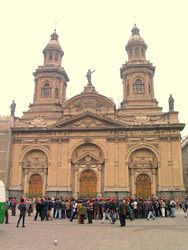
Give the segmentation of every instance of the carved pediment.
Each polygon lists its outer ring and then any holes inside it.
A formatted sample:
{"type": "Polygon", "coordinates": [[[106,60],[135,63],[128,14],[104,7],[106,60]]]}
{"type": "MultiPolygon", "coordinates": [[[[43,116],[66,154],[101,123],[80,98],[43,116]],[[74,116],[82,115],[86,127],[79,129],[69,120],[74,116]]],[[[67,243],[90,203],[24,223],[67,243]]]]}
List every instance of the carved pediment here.
{"type": "Polygon", "coordinates": [[[76,159],[74,159],[73,164],[82,165],[93,165],[102,164],[103,162],[104,161],[99,158],[93,155],[89,152],[87,152],[85,153],[76,159]]]}
{"type": "Polygon", "coordinates": [[[49,129],[54,128],[76,128],[80,129],[85,128],[113,128],[122,127],[122,124],[116,120],[111,118],[105,117],[101,115],[97,114],[87,111],[87,112],[77,115],[78,116],[71,117],[65,120],[61,120],[49,127],[48,127],[49,129]]]}
{"type": "Polygon", "coordinates": [[[70,99],[66,102],[65,103],[63,109],[64,107],[64,113],[68,112],[73,113],[77,112],[81,113],[87,111],[91,111],[95,113],[108,113],[108,111],[110,108],[113,112],[115,109],[115,104],[111,99],[99,94],[92,88],[94,86],[87,86],[84,91],[79,95],[76,96],[70,99]]]}

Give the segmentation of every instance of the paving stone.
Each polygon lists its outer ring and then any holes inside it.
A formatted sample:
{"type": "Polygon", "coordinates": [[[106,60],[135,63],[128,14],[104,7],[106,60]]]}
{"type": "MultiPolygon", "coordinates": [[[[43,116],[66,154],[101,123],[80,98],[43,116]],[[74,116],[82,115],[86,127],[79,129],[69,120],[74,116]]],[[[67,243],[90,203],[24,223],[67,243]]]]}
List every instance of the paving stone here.
{"type": "Polygon", "coordinates": [[[143,219],[131,221],[129,220],[126,221],[126,227],[120,227],[118,220],[113,226],[107,221],[102,225],[100,220],[94,220],[92,224],[79,225],[75,219],[72,223],[68,220],[62,219],[58,219],[50,221],[33,221],[34,215],[30,217],[26,215],[26,228],[16,228],[19,212],[15,217],[10,215],[9,220],[10,224],[0,224],[0,249],[6,250],[27,249],[43,250],[44,249],[61,250],[65,249],[72,250],[82,249],[83,250],[107,250],[111,249],[116,250],[159,250],[163,249],[168,250],[183,250],[187,249],[188,243],[188,239],[187,235],[188,231],[188,219],[184,218],[184,213],[180,210],[176,212],[176,218],[157,218],[154,220],[149,220],[143,219]],[[54,245],[54,239],[58,240],[57,245],[54,245]]]}

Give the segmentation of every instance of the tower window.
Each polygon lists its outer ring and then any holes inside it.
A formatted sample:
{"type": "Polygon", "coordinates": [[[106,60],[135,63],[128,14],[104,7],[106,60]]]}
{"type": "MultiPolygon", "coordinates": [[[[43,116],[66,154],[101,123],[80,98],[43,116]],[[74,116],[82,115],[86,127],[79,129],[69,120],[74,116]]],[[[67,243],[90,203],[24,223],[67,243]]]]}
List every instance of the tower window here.
{"type": "Polygon", "coordinates": [[[127,86],[127,95],[129,95],[129,83],[127,86]]]}
{"type": "Polygon", "coordinates": [[[59,93],[59,89],[57,88],[55,88],[55,98],[58,98],[59,93]]]}
{"type": "Polygon", "coordinates": [[[58,54],[56,52],[55,57],[56,62],[58,59],[58,54]]]}
{"type": "Polygon", "coordinates": [[[148,90],[150,94],[151,92],[151,86],[152,85],[148,84],[148,90]]]}
{"type": "Polygon", "coordinates": [[[52,53],[50,53],[49,56],[49,60],[52,60],[52,53]]]}
{"type": "Polygon", "coordinates": [[[132,59],[133,54],[133,50],[131,48],[130,50],[130,59],[132,59]]]}
{"type": "Polygon", "coordinates": [[[142,55],[144,58],[144,49],[140,50],[142,51],[142,55]]]}
{"type": "Polygon", "coordinates": [[[139,48],[135,48],[135,57],[139,57],[139,48]]]}
{"type": "Polygon", "coordinates": [[[145,92],[145,88],[144,84],[141,79],[137,79],[133,85],[133,89],[134,93],[144,93],[145,92]]]}
{"type": "Polygon", "coordinates": [[[41,92],[41,96],[44,97],[50,97],[51,95],[51,88],[49,84],[47,83],[42,87],[41,92]]]}

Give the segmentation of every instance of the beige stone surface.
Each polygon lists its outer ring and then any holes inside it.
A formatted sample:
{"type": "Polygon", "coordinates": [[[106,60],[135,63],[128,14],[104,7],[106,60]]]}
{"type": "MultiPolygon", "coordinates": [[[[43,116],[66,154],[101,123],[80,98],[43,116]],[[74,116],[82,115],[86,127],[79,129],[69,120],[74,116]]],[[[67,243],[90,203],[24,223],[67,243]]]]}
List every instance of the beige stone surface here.
{"type": "MultiPolygon", "coordinates": [[[[44,65],[39,67],[34,74],[35,80],[34,100],[29,109],[21,118],[15,118],[15,125],[12,130],[13,138],[11,153],[10,184],[8,189],[15,194],[28,194],[30,189],[30,179],[32,175],[39,174],[42,178],[42,194],[70,196],[72,195],[76,197],[80,195],[81,176],[84,171],[93,170],[96,176],[96,196],[119,196],[139,195],[138,187],[143,186],[142,195],[147,193],[151,195],[167,195],[182,196],[184,191],[180,138],[180,131],[184,128],[184,124],[179,123],[178,112],[172,111],[163,114],[154,95],[154,77],[155,67],[145,59],[147,46],[141,38],[136,26],[126,48],[129,60],[121,69],[121,76],[123,84],[123,93],[124,99],[120,108],[116,109],[114,102],[109,98],[99,94],[92,85],[86,85],[83,92],[66,101],[66,87],[69,79],[63,67],[52,59],[47,58],[51,52],[54,56],[57,50],[61,59],[63,55],[56,36],[52,36],[52,40],[55,39],[52,47],[46,46],[44,56],[44,65]],[[137,183],[141,176],[150,181],[146,183],[137,183]],[[145,190],[147,185],[149,189],[145,190]]],[[[89,183],[86,188],[90,188],[89,183]]]]}

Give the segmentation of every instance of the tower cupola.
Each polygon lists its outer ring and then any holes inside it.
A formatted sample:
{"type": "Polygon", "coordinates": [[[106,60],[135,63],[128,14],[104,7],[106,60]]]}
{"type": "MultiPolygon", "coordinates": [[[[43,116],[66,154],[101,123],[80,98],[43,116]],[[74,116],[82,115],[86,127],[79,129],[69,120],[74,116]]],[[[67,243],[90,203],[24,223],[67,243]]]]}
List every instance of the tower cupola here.
{"type": "Polygon", "coordinates": [[[128,62],[130,63],[134,63],[138,62],[138,63],[147,61],[146,60],[146,56],[145,56],[147,48],[147,44],[146,46],[144,39],[140,36],[138,27],[136,27],[136,23],[132,30],[132,35],[128,41],[128,42],[125,48],[128,54],[128,62]]]}
{"type": "Polygon", "coordinates": [[[59,43],[58,38],[59,37],[55,29],[54,31],[51,35],[51,39],[49,43],[47,45],[43,51],[44,57],[44,66],[48,65],[61,66],[61,64],[62,58],[64,54],[64,52],[61,47],[59,43]]]}

